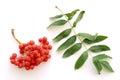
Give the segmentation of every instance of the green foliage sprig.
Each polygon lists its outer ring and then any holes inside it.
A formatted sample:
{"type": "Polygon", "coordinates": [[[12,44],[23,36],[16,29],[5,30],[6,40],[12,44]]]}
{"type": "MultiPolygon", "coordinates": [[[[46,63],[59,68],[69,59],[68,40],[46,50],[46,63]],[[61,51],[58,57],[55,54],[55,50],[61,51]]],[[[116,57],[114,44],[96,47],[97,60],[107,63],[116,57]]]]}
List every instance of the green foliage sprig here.
{"type": "Polygon", "coordinates": [[[94,44],[104,40],[107,39],[107,36],[99,35],[98,34],[92,35],[88,33],[76,33],[75,29],[78,23],[79,22],[81,21],[85,12],[86,11],[81,11],[78,9],[72,11],[72,12],[64,14],[65,13],[56,6],[56,8],[63,14],[60,14],[49,18],[52,20],[54,20],[52,19],[56,20],[47,27],[48,29],[52,27],[62,26],[63,25],[67,23],[70,25],[70,28],[68,28],[64,30],[56,36],[53,40],[53,41],[58,42],[65,38],[69,36],[72,31],[75,33],[73,36],[71,36],[64,42],[58,47],[57,51],[60,51],[65,50],[63,56],[63,58],[67,58],[71,56],[81,49],[83,47],[85,47],[86,49],[79,57],[76,62],[74,68],[77,69],[81,68],[84,64],[88,58],[89,56],[89,52],[92,52],[97,54],[94,56],[92,56],[92,60],[95,67],[99,75],[101,72],[101,71],[103,68],[109,71],[110,72],[114,72],[112,68],[107,60],[108,59],[109,59],[113,58],[105,54],[101,54],[98,52],[108,51],[111,49],[106,45],[93,45],[94,44]],[[74,16],[78,11],[79,13],[76,19],[71,25],[70,21],[74,16]],[[90,45],[92,45],[91,47],[87,49],[86,46],[85,44],[90,45]],[[63,17],[64,15],[65,19],[61,19],[61,17],[63,17]],[[80,42],[77,42],[76,39],[79,39],[80,42]]]}

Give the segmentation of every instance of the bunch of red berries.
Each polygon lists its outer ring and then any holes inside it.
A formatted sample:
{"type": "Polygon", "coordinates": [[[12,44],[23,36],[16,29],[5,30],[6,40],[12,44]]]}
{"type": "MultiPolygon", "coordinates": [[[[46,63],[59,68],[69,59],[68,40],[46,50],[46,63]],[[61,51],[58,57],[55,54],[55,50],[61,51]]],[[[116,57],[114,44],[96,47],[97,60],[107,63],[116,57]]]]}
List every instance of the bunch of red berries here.
{"type": "Polygon", "coordinates": [[[16,56],[18,55],[15,53],[12,54],[12,56],[10,56],[10,59],[11,63],[19,67],[20,68],[25,68],[26,70],[30,70],[34,69],[34,67],[39,65],[39,64],[43,62],[47,62],[48,60],[51,56],[49,53],[49,52],[52,48],[52,47],[49,43],[46,37],[42,37],[44,38],[41,38],[38,40],[40,44],[39,45],[35,44],[36,43],[32,40],[27,43],[21,43],[19,46],[19,50],[20,56],[16,56]]]}

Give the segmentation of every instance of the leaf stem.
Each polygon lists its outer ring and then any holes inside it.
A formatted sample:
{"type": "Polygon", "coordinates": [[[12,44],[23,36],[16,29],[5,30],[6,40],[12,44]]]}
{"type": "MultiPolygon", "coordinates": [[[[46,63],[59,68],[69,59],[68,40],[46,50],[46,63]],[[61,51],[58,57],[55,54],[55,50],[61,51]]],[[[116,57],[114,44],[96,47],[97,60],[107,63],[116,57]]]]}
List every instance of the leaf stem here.
{"type": "Polygon", "coordinates": [[[16,37],[14,33],[14,29],[11,29],[11,33],[13,37],[17,43],[21,44],[21,43],[16,37]]]}
{"type": "MultiPolygon", "coordinates": [[[[81,38],[77,36],[77,33],[73,27],[73,26],[69,20],[68,19],[68,18],[62,10],[56,6],[54,7],[59,10],[66,19],[72,30],[76,36],[79,40],[81,43],[82,41],[82,39],[81,38]]],[[[83,43],[82,45],[84,46],[86,50],[88,50],[85,44],[83,43]]]]}

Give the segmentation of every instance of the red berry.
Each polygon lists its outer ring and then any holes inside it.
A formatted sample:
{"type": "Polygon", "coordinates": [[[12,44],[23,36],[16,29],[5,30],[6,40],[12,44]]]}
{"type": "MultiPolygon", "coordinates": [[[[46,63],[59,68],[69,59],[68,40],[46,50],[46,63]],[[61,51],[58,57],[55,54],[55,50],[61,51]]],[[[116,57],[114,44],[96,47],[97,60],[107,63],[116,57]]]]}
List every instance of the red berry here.
{"type": "Polygon", "coordinates": [[[23,43],[19,45],[19,49],[24,49],[24,48],[26,45],[27,44],[23,43]]]}
{"type": "Polygon", "coordinates": [[[23,50],[19,50],[20,55],[21,54],[24,54],[24,51],[23,50]]]}
{"type": "Polygon", "coordinates": [[[15,59],[11,59],[11,64],[15,64],[15,59]]]}
{"type": "Polygon", "coordinates": [[[31,52],[35,55],[38,54],[38,50],[35,50],[31,52]]]}
{"type": "Polygon", "coordinates": [[[26,51],[30,50],[29,49],[29,47],[27,46],[23,49],[26,51]]]}
{"type": "Polygon", "coordinates": [[[44,50],[44,52],[47,56],[49,54],[49,50],[44,50]]]}
{"type": "Polygon", "coordinates": [[[23,43],[22,45],[21,43],[19,46],[19,49],[23,49],[24,47],[23,43]]]}
{"type": "Polygon", "coordinates": [[[28,56],[23,57],[25,58],[25,61],[31,61],[31,58],[28,56]]]}
{"type": "Polygon", "coordinates": [[[48,49],[51,50],[52,48],[52,46],[50,45],[48,45],[48,49]]]}
{"type": "Polygon", "coordinates": [[[30,54],[30,56],[33,60],[34,58],[34,54],[30,54]]]}
{"type": "Polygon", "coordinates": [[[43,39],[42,43],[45,44],[47,42],[47,38],[45,37],[41,38],[43,39]]]}
{"type": "Polygon", "coordinates": [[[40,57],[40,53],[36,52],[37,53],[33,53],[35,57],[36,58],[40,57]]]}
{"type": "Polygon", "coordinates": [[[32,47],[34,51],[35,50],[37,49],[37,45],[33,45],[32,47]]]}
{"type": "Polygon", "coordinates": [[[33,58],[31,61],[31,64],[35,64],[35,60],[33,58]]]}
{"type": "Polygon", "coordinates": [[[18,66],[19,64],[18,60],[17,62],[16,60],[15,65],[18,66]]]}
{"type": "Polygon", "coordinates": [[[32,40],[30,40],[29,43],[30,45],[34,45],[36,43],[32,40]]]}
{"type": "Polygon", "coordinates": [[[23,66],[22,63],[19,63],[18,66],[20,68],[24,67],[23,66]]]}
{"type": "Polygon", "coordinates": [[[21,57],[20,55],[17,59],[17,61],[21,62],[23,59],[22,55],[21,57]]]}
{"type": "Polygon", "coordinates": [[[42,61],[47,62],[48,60],[48,58],[46,58],[42,61]]]}
{"type": "Polygon", "coordinates": [[[24,68],[27,70],[29,70],[31,68],[27,66],[27,67],[24,68]]]}
{"type": "Polygon", "coordinates": [[[43,49],[47,49],[49,47],[47,45],[43,45],[42,47],[43,49]]]}
{"type": "Polygon", "coordinates": [[[30,66],[30,62],[26,61],[23,63],[25,63],[24,66],[30,66]]]}
{"type": "Polygon", "coordinates": [[[30,58],[30,52],[28,51],[25,52],[27,57],[28,55],[30,58]]]}
{"type": "Polygon", "coordinates": [[[42,62],[44,59],[44,57],[42,55],[41,58],[42,62]]]}
{"type": "Polygon", "coordinates": [[[16,58],[17,56],[16,52],[15,54],[14,52],[12,55],[12,58],[16,58]]]}
{"type": "Polygon", "coordinates": [[[36,61],[37,64],[40,64],[42,60],[40,59],[42,58],[37,58],[36,61]]]}
{"type": "Polygon", "coordinates": [[[31,65],[30,68],[32,71],[34,69],[34,65],[31,65]]]}
{"type": "Polygon", "coordinates": [[[38,40],[39,42],[43,42],[41,41],[44,39],[40,38],[38,40]]]}
{"type": "Polygon", "coordinates": [[[45,44],[48,45],[49,45],[49,42],[47,40],[45,44]]]}
{"type": "Polygon", "coordinates": [[[32,50],[33,50],[32,45],[29,45],[27,46],[29,51],[32,50]]]}
{"type": "Polygon", "coordinates": [[[48,54],[46,57],[47,58],[51,58],[51,55],[48,54]]]}
{"type": "Polygon", "coordinates": [[[47,36],[46,38],[44,35],[43,40],[47,41],[47,36]]]}
{"type": "Polygon", "coordinates": [[[10,56],[10,60],[15,59],[15,57],[14,56],[10,56]]]}

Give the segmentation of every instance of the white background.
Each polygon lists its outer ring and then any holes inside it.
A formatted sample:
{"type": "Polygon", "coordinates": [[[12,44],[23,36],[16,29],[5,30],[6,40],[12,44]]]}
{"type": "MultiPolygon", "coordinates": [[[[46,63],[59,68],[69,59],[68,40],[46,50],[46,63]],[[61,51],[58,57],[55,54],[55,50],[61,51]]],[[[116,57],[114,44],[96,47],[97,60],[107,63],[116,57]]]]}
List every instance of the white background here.
{"type": "Polygon", "coordinates": [[[119,30],[120,24],[120,7],[119,0],[0,0],[0,80],[120,80],[120,61],[119,63],[120,57],[120,48],[119,44],[120,38],[119,33],[120,35],[120,28],[119,30]],[[82,20],[77,26],[77,32],[87,32],[92,34],[96,33],[96,32],[100,34],[107,35],[108,39],[102,42],[110,46],[112,51],[104,52],[105,53],[113,57],[113,58],[114,59],[110,60],[110,63],[113,68],[115,72],[114,73],[110,73],[103,71],[102,70],[101,75],[98,75],[94,66],[93,67],[91,56],[89,58],[82,68],[76,71],[74,69],[74,64],[77,59],[82,51],[80,51],[74,55],[69,58],[65,59],[62,59],[62,53],[60,53],[56,52],[56,48],[64,41],[63,39],[61,43],[56,43],[52,42],[52,38],[53,38],[61,31],[67,27],[67,24],[65,27],[61,27],[49,30],[45,29],[50,23],[49,17],[61,13],[56,9],[55,8],[55,4],[65,12],[69,12],[75,9],[85,10],[86,12],[82,20]],[[47,36],[50,42],[53,46],[53,48],[50,54],[52,55],[51,59],[46,63],[41,64],[40,66],[31,71],[27,71],[23,69],[19,69],[15,66],[11,65],[9,59],[10,55],[14,52],[18,52],[18,45],[12,37],[10,31],[12,27],[13,29],[14,27],[16,36],[23,42],[26,42],[32,39],[33,41],[34,39],[37,43],[37,39],[40,37],[47,36]]]}

